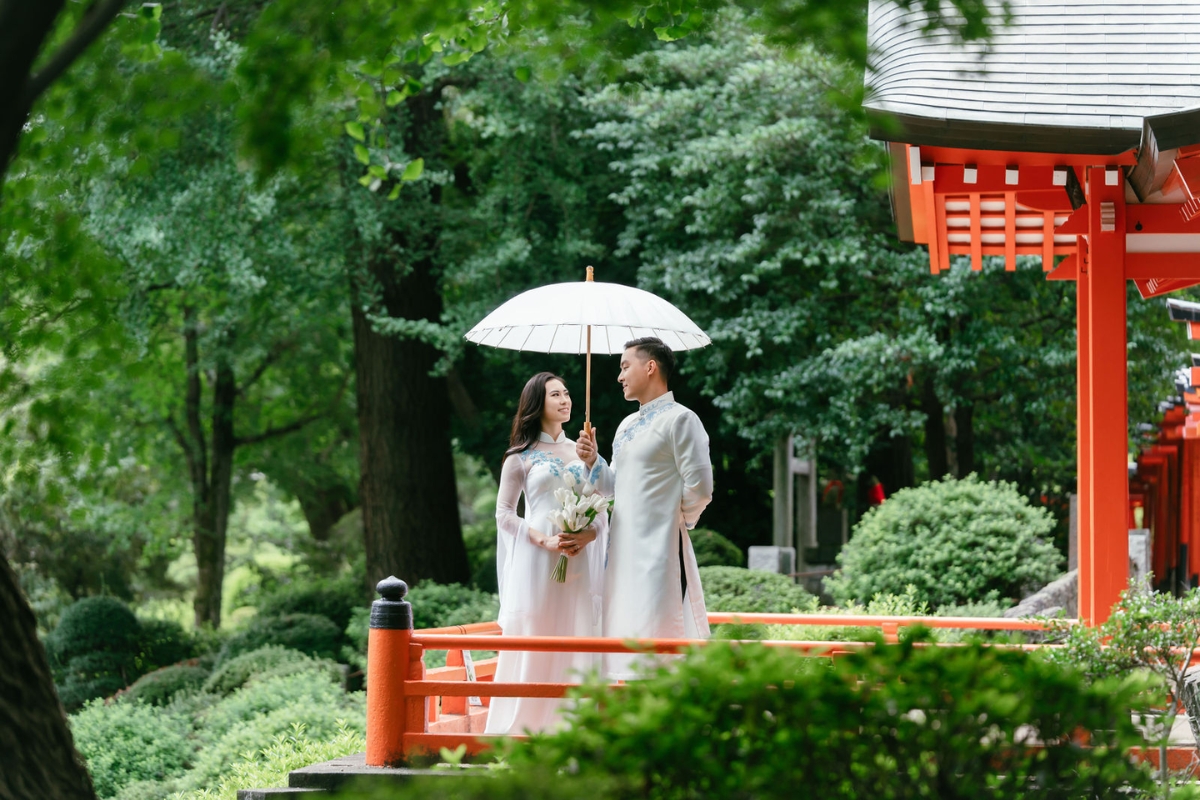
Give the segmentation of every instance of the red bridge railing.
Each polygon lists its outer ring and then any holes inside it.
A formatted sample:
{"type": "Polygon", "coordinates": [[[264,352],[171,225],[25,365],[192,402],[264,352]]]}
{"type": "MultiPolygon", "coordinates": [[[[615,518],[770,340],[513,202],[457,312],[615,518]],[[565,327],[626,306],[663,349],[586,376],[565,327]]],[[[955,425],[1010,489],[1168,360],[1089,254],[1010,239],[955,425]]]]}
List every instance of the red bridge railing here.
{"type": "MultiPolygon", "coordinates": [[[[489,748],[498,737],[483,735],[488,706],[492,697],[563,697],[576,683],[495,683],[496,658],[473,663],[474,681],[467,666],[470,651],[511,651],[621,653],[678,653],[693,647],[710,645],[712,640],[688,639],[628,639],[592,637],[502,636],[500,626],[494,622],[413,631],[411,605],[403,599],[408,586],[393,577],[379,583],[380,599],[373,604],[368,649],[367,692],[367,766],[395,764],[410,755],[466,745],[470,754],[489,748]],[[445,667],[426,669],[424,662],[425,650],[447,650],[445,667]],[[470,704],[469,698],[479,698],[479,705],[470,704]]],[[[828,627],[868,627],[882,629],[885,641],[897,641],[900,628],[917,625],[945,629],[1036,631],[1051,629],[1060,624],[1028,619],[852,615],[738,613],[709,613],[710,625],[727,623],[801,625],[828,627]]],[[[831,657],[874,646],[872,642],[769,640],[758,644],[795,649],[812,656],[831,657]]],[[[1046,645],[996,645],[1029,649],[1046,645]]]]}

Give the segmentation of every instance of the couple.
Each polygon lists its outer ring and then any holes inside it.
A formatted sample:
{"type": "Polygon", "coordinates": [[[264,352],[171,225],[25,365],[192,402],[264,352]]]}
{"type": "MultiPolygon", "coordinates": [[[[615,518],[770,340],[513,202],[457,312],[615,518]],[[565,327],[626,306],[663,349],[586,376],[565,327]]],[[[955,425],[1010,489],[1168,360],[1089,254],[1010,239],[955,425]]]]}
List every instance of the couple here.
{"type": "MultiPolygon", "coordinates": [[[[707,638],[709,631],[695,557],[688,534],[711,499],[713,486],[707,434],[695,413],[675,402],[667,384],[675,367],[672,351],[657,337],[629,341],[622,356],[619,378],[626,399],[639,401],[640,408],[617,428],[611,466],[598,454],[595,429],[573,443],[562,430],[571,417],[571,399],[563,380],[547,372],[533,376],[523,390],[503,464],[497,503],[500,627],[505,635],[605,636],[627,638],[707,638]],[[593,527],[577,535],[559,533],[547,517],[561,506],[553,494],[569,470],[615,501],[610,525],[602,512],[593,527]],[[565,583],[552,582],[550,574],[561,553],[569,557],[565,583]],[[516,513],[520,495],[525,495],[525,517],[516,513]]],[[[598,668],[617,681],[635,677],[634,655],[502,651],[494,680],[501,682],[573,682],[598,668]]],[[[560,699],[493,698],[485,731],[490,734],[546,730],[559,724],[560,699]]]]}

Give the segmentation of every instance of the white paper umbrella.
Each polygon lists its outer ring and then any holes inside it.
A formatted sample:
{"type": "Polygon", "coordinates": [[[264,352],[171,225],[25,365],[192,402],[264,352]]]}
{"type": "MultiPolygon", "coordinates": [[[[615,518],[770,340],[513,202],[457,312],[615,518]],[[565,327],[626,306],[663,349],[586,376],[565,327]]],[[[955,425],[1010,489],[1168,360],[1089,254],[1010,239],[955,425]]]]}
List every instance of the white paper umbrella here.
{"type": "Polygon", "coordinates": [[[669,302],[649,292],[632,287],[593,281],[593,268],[588,266],[586,281],[553,284],[529,290],[507,301],[467,332],[466,339],[477,344],[521,351],[587,354],[585,420],[585,429],[590,429],[591,352],[616,354],[623,352],[625,343],[636,338],[655,336],[675,351],[701,348],[711,343],[709,337],[685,314],[669,302]]]}

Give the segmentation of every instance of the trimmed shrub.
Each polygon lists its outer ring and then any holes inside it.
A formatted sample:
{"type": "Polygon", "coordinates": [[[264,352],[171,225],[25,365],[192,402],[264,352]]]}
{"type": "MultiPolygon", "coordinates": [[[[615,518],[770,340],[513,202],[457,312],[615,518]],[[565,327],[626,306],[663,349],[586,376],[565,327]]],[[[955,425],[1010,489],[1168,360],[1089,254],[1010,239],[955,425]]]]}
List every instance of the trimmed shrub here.
{"type": "MultiPolygon", "coordinates": [[[[602,797],[674,799],[695,798],[949,798],[1102,797],[1154,789],[1148,767],[1128,760],[1127,748],[1142,741],[1128,711],[1143,686],[1140,682],[1109,680],[1090,685],[1076,673],[1055,666],[1032,654],[973,645],[953,648],[917,648],[909,641],[831,660],[813,659],[785,649],[748,645],[706,647],[615,692],[597,681],[576,692],[584,696],[602,694],[604,701],[573,704],[565,730],[511,743],[506,755],[514,773],[547,770],[571,797],[571,780],[609,777],[617,785],[602,797]],[[1077,746],[1080,732],[1090,737],[1090,749],[1077,746]],[[1023,746],[1031,735],[1043,745],[1038,749],[1023,746]]],[[[416,795],[397,791],[398,799],[416,795]]]]}
{"type": "Polygon", "coordinates": [[[311,739],[318,741],[333,738],[345,727],[360,733],[365,732],[365,697],[363,692],[348,694],[323,671],[317,669],[266,680],[255,680],[200,714],[196,722],[198,739],[203,746],[195,760],[194,766],[181,780],[182,789],[192,790],[210,786],[218,782],[231,764],[241,759],[244,754],[269,747],[278,736],[304,730],[311,739]]]}
{"type": "Polygon", "coordinates": [[[290,667],[297,671],[321,667],[324,663],[335,667],[332,662],[314,659],[302,652],[277,645],[268,645],[232,658],[211,674],[203,685],[204,691],[224,696],[228,695],[240,688],[254,678],[271,673],[282,667],[290,667]]]}
{"type": "Polygon", "coordinates": [[[138,663],[141,647],[141,624],[125,604],[111,597],[91,597],[80,600],[65,610],[55,631],[48,636],[45,643],[61,701],[68,711],[76,710],[93,698],[108,696],[126,687],[141,674],[138,663]]]}
{"type": "Polygon", "coordinates": [[[824,583],[840,604],[852,600],[864,602],[878,594],[902,594],[910,584],[916,588],[917,596],[935,609],[943,606],[1017,597],[1057,577],[1062,557],[1048,539],[1055,523],[1049,511],[1031,506],[1012,483],[983,482],[973,475],[961,480],[946,479],[903,490],[866,514],[856,527],[854,536],[838,556],[839,570],[824,583]]]}
{"type": "Polygon", "coordinates": [[[170,620],[148,619],[140,619],[140,628],[138,665],[141,672],[146,672],[181,662],[196,655],[195,642],[179,623],[170,620]]]}
{"type": "Polygon", "coordinates": [[[799,586],[788,576],[764,571],[722,566],[701,567],[699,571],[707,608],[711,611],[757,613],[790,613],[794,610],[808,612],[817,608],[818,600],[799,586]]]}
{"type": "Polygon", "coordinates": [[[287,785],[290,771],[297,769],[363,751],[365,747],[365,736],[361,728],[345,723],[339,725],[337,733],[331,737],[315,738],[304,723],[299,723],[292,731],[276,735],[272,743],[256,751],[244,754],[242,760],[236,762],[223,771],[217,784],[213,787],[183,794],[174,800],[236,800],[238,790],[287,785]]]}
{"type": "Polygon", "coordinates": [[[208,671],[202,667],[183,664],[177,664],[158,669],[142,676],[130,686],[126,693],[129,699],[140,701],[155,706],[165,705],[180,691],[200,689],[209,676],[208,671]]]}
{"type": "Polygon", "coordinates": [[[690,532],[690,537],[694,548],[698,566],[702,567],[711,566],[722,566],[741,567],[745,565],[745,557],[741,549],[731,541],[717,532],[703,528],[698,528],[690,532]]]}
{"type": "Polygon", "coordinates": [[[434,628],[496,620],[498,615],[499,604],[497,595],[456,584],[439,584],[429,581],[424,581],[411,590],[407,598],[412,603],[415,628],[434,628]]]}
{"type": "Polygon", "coordinates": [[[102,800],[114,797],[128,785],[140,781],[160,781],[182,774],[194,751],[187,737],[190,726],[188,719],[151,706],[122,699],[108,703],[96,698],[69,719],[75,744],[86,763],[98,796],[102,800]]]}
{"type": "Polygon", "coordinates": [[[257,604],[259,616],[268,617],[278,617],[293,614],[307,614],[323,616],[331,620],[339,630],[344,630],[349,623],[353,611],[358,608],[369,607],[371,600],[362,583],[354,578],[306,580],[298,580],[271,590],[257,604]]]}
{"type": "Polygon", "coordinates": [[[225,643],[220,652],[217,662],[218,668],[236,656],[253,651],[268,645],[278,645],[322,658],[336,658],[339,652],[342,633],[328,617],[311,614],[289,614],[279,617],[257,617],[249,621],[246,626],[232,635],[225,643]]]}

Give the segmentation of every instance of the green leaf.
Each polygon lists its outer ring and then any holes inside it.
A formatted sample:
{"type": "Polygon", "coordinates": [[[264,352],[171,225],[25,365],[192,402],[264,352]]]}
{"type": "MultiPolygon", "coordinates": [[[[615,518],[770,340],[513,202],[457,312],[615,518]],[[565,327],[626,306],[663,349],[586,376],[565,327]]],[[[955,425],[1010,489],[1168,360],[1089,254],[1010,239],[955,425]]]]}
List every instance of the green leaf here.
{"type": "Polygon", "coordinates": [[[358,181],[363,187],[368,187],[374,179],[370,174],[365,174],[359,178],[358,181]]]}
{"type": "Polygon", "coordinates": [[[447,66],[455,66],[470,60],[473,54],[469,51],[465,50],[460,50],[443,56],[442,62],[447,66]]]}
{"type": "Polygon", "coordinates": [[[433,51],[431,47],[423,44],[417,50],[417,61],[420,65],[425,63],[433,56],[433,51]]]}
{"type": "Polygon", "coordinates": [[[531,69],[528,67],[522,66],[524,67],[518,67],[514,72],[514,77],[522,83],[527,83],[531,77],[531,69]]]}
{"type": "Polygon", "coordinates": [[[404,184],[400,182],[396,182],[393,187],[387,196],[388,201],[395,201],[399,196],[403,185],[404,184]]]}
{"type": "Polygon", "coordinates": [[[386,99],[386,104],[389,108],[397,105],[404,100],[406,95],[400,91],[392,90],[388,92],[386,99]]]}
{"type": "Polygon", "coordinates": [[[487,46],[489,42],[485,30],[476,30],[468,39],[467,44],[471,51],[475,53],[482,52],[487,46]]]}
{"type": "Polygon", "coordinates": [[[423,158],[417,158],[408,164],[401,175],[401,181],[414,181],[422,176],[424,168],[424,162],[423,158]]]}
{"type": "Polygon", "coordinates": [[[346,132],[353,138],[361,142],[365,141],[365,134],[363,126],[360,122],[347,122],[345,125],[346,132]]]}
{"type": "Polygon", "coordinates": [[[365,165],[370,163],[370,154],[366,147],[361,144],[356,144],[354,147],[354,153],[357,160],[365,165]]]}
{"type": "Polygon", "coordinates": [[[382,179],[387,177],[387,170],[381,165],[370,165],[368,168],[368,174],[377,178],[382,179]]]}
{"type": "Polygon", "coordinates": [[[162,13],[162,5],[159,3],[144,3],[139,10],[140,15],[148,19],[155,20],[160,20],[162,13]]]}

